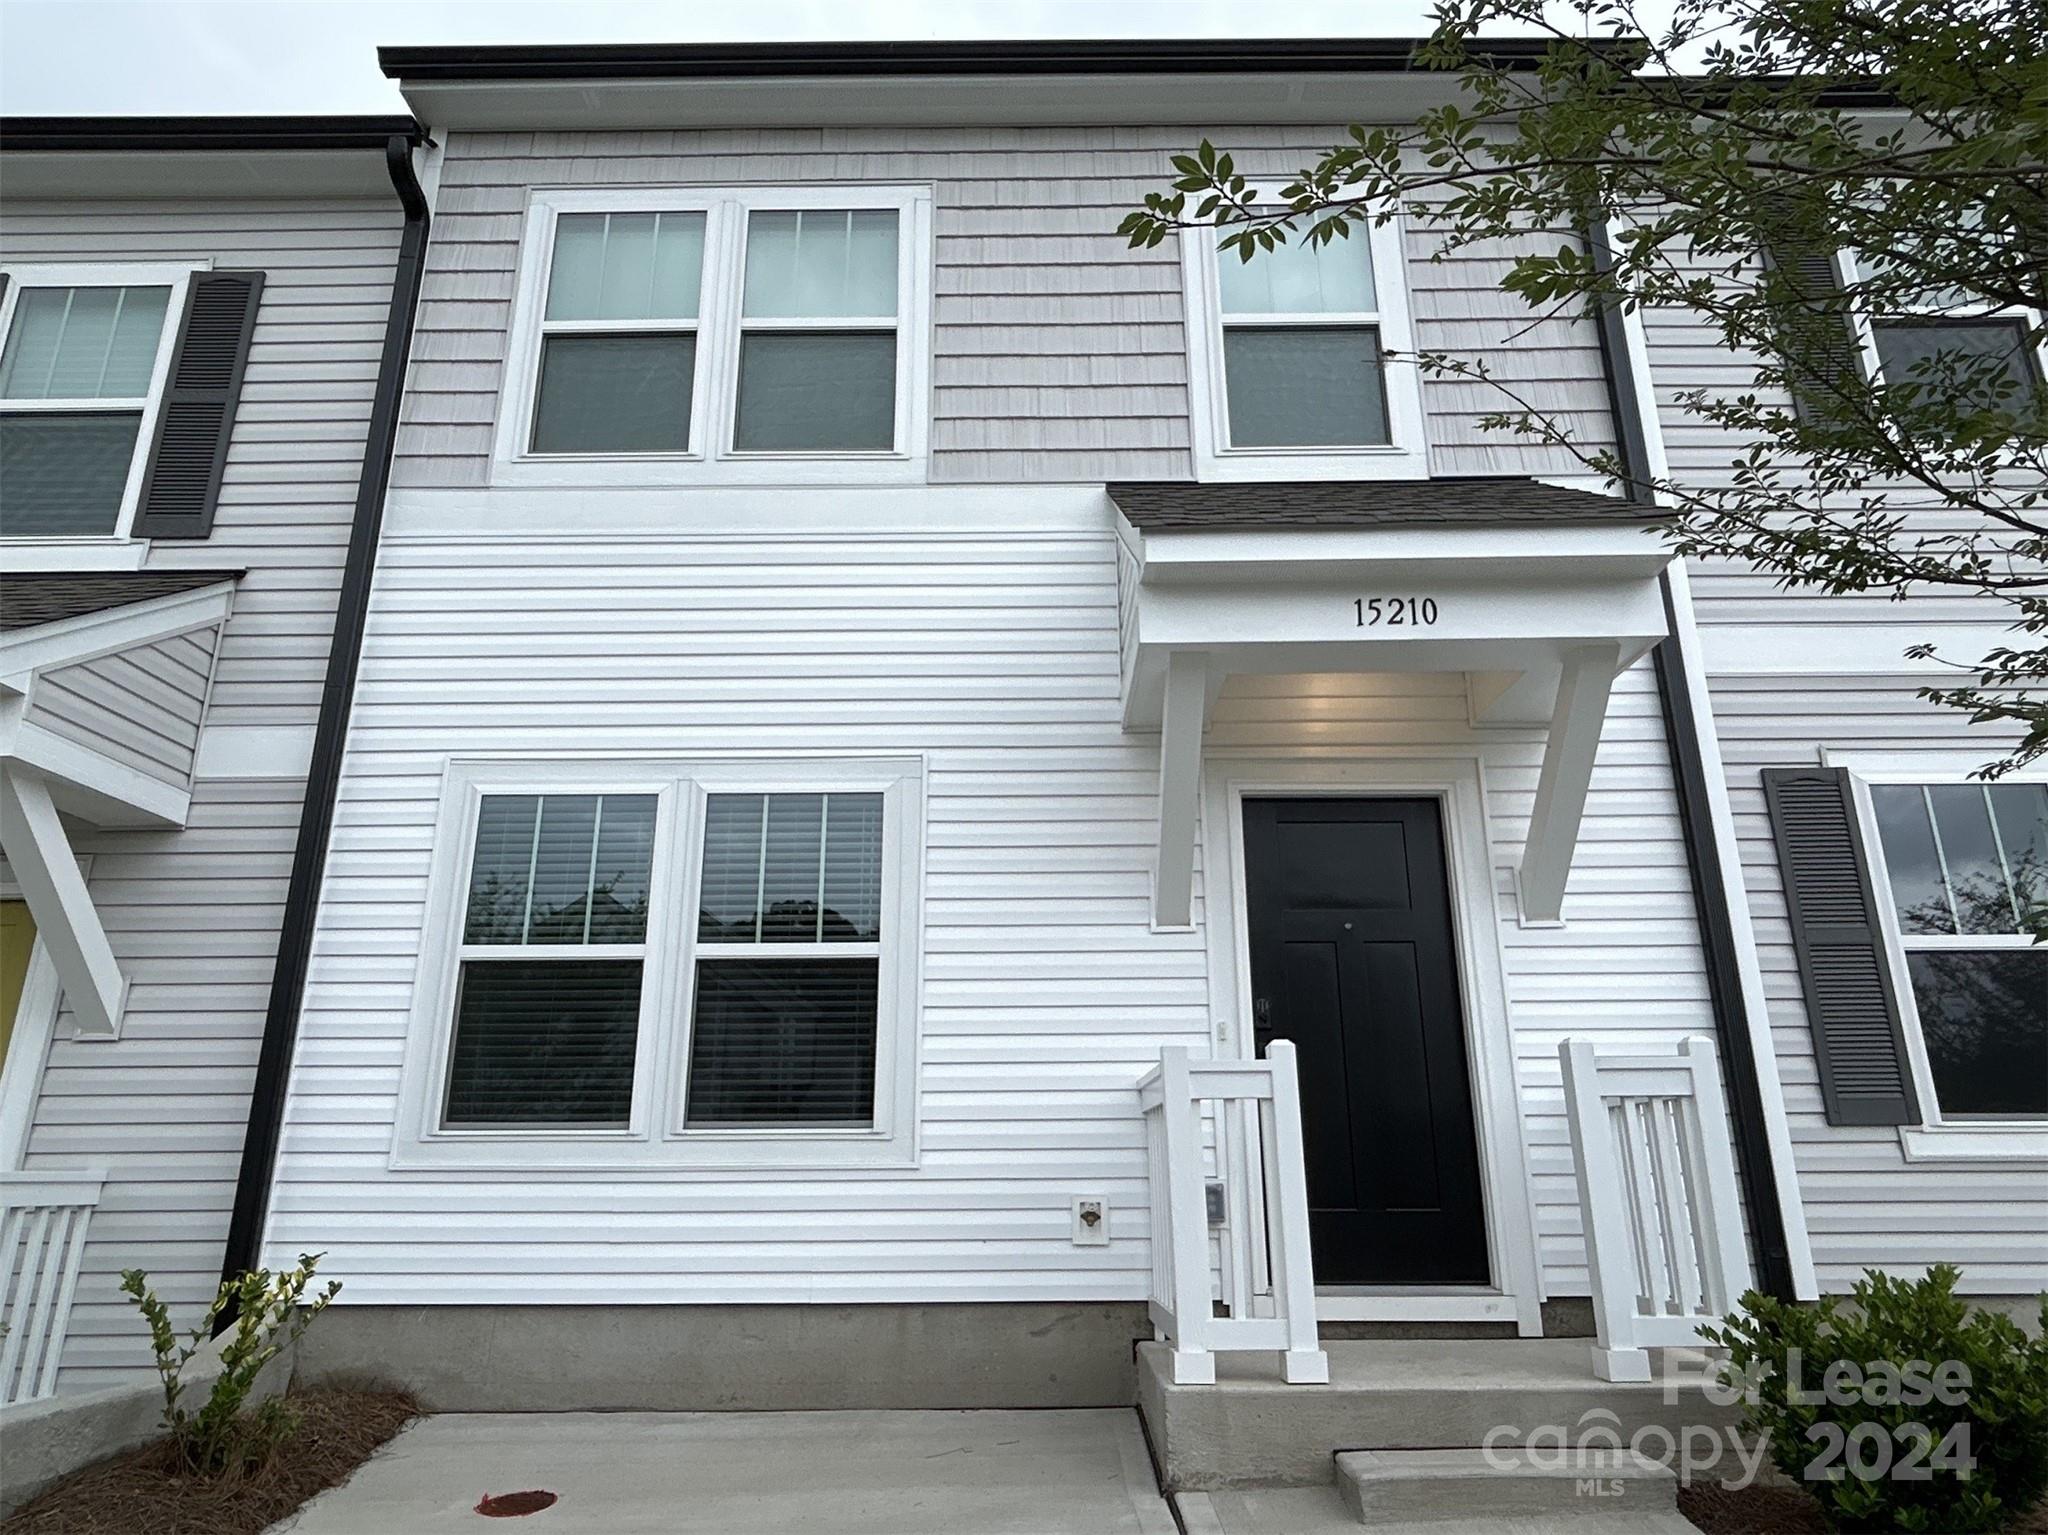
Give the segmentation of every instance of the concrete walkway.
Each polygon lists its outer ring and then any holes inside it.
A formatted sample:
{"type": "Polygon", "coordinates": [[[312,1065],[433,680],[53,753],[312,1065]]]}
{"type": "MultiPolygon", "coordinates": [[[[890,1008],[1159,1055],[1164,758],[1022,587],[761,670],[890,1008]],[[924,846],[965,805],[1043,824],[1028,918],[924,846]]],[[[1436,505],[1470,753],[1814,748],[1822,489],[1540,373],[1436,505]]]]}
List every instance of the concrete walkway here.
{"type": "Polygon", "coordinates": [[[450,1414],[426,1418],[404,1431],[342,1486],[320,1496],[272,1535],[427,1535],[505,1531],[528,1535],[801,1535],[1176,1535],[1172,1514],[1158,1494],[1136,1414],[1129,1410],[919,1412],[450,1414]],[[473,1511],[481,1495],[543,1488],[559,1495],[555,1506],[516,1521],[481,1518],[473,1511]]]}
{"type": "MultiPolygon", "coordinates": [[[[1348,1512],[1334,1486],[1180,1494],[1178,1502],[1188,1535],[1359,1535],[1363,1528],[1348,1512]]],[[[1461,1519],[1448,1509],[1443,1517],[1424,1521],[1374,1524],[1371,1535],[1698,1535],[1698,1529],[1678,1513],[1588,1511],[1513,1518],[1461,1519]]]]}

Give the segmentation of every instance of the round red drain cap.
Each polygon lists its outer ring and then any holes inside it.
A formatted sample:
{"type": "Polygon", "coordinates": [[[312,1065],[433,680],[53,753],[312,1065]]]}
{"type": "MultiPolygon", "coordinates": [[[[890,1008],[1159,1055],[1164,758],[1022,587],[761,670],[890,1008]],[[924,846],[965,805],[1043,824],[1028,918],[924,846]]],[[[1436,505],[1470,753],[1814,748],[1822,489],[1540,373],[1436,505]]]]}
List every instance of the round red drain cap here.
{"type": "Polygon", "coordinates": [[[549,1491],[535,1489],[502,1494],[485,1494],[476,1506],[475,1512],[486,1517],[512,1517],[528,1515],[547,1509],[557,1502],[557,1495],[549,1491]]]}

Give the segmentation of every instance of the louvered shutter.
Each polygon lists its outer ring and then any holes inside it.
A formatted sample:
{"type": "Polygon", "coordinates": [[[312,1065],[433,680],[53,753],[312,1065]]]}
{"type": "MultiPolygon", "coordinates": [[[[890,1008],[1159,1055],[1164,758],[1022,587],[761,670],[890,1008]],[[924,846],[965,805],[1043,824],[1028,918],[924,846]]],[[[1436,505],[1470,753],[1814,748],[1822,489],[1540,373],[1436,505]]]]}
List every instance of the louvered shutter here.
{"type": "Polygon", "coordinates": [[[1772,252],[1771,260],[1806,302],[1781,320],[1786,329],[1781,341],[1790,355],[1809,363],[1817,381],[1809,388],[1792,388],[1794,414],[1809,425],[1825,422],[1833,411],[1834,397],[1828,385],[1836,379],[1855,380],[1860,370],[1859,345],[1852,320],[1842,309],[1829,307],[1842,292],[1833,252],[1818,248],[1772,252]]]}
{"type": "Polygon", "coordinates": [[[255,271],[195,273],[191,281],[159,413],[133,532],[151,538],[204,538],[210,533],[265,274],[255,271]]]}
{"type": "Polygon", "coordinates": [[[1762,779],[1774,831],[1828,1122],[1840,1125],[1893,1125],[1918,1122],[1919,1115],[1903,1040],[1896,988],[1878,915],[1848,772],[1841,769],[1765,769],[1762,779]]]}

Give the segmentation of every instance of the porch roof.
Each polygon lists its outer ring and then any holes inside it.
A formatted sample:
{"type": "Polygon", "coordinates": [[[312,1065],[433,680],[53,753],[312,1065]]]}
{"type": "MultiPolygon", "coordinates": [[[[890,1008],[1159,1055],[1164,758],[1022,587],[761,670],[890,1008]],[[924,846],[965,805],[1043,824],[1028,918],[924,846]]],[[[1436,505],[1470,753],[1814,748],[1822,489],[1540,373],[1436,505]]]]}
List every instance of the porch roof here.
{"type": "Polygon", "coordinates": [[[116,1034],[126,987],[70,845],[70,820],[100,826],[182,827],[189,811],[192,773],[223,626],[233,603],[233,573],[197,571],[9,575],[0,628],[0,848],[25,898],[82,1033],[116,1034]]]}
{"type": "Polygon", "coordinates": [[[1189,922],[1203,736],[1209,710],[1229,674],[1428,670],[1465,673],[1473,726],[1527,726],[1546,730],[1545,755],[1519,876],[1523,919],[1548,924],[1558,919],[1612,682],[1668,632],[1660,579],[1671,550],[1650,531],[1658,512],[1614,498],[1520,479],[1386,483],[1112,485],[1118,548],[1120,691],[1126,730],[1160,730],[1160,796],[1153,920],[1171,928],[1189,922]]]}
{"type": "Polygon", "coordinates": [[[1118,482],[1106,489],[1127,522],[1139,531],[1428,526],[1502,527],[1521,525],[1647,525],[1667,520],[1670,512],[1608,495],[1517,476],[1484,476],[1411,481],[1291,481],[1224,483],[1181,481],[1118,482]]]}

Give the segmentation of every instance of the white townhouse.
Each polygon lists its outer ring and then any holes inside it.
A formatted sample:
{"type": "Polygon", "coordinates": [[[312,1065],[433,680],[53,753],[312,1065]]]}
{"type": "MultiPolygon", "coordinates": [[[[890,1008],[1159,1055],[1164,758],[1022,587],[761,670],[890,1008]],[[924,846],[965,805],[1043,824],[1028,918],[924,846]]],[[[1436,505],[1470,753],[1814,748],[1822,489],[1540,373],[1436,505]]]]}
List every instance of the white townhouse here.
{"type": "Polygon", "coordinates": [[[309,912],[333,775],[313,766],[341,726],[356,648],[343,591],[367,584],[414,289],[400,275],[423,237],[425,208],[409,164],[422,135],[409,117],[0,119],[0,984],[0,1405],[149,1378],[148,1341],[118,1282],[123,1268],[143,1267],[184,1326],[195,1322],[223,1274],[253,1261],[256,1208],[239,1182],[268,1010],[297,992],[306,935],[279,943],[289,909],[309,912]]]}
{"type": "Polygon", "coordinates": [[[1415,350],[1463,352],[1637,464],[1711,475],[1737,448],[1699,439],[1674,397],[1742,370],[1667,316],[1531,319],[1499,286],[1510,248],[1457,252],[1397,223],[1331,247],[1221,264],[1209,233],[1130,251],[1115,225],[1205,133],[1278,180],[1357,120],[1403,121],[1453,88],[1400,41],[386,49],[382,60],[428,131],[432,225],[348,717],[314,759],[337,777],[302,980],[271,1009],[241,1185],[266,1264],[316,1250],[345,1290],[308,1339],[301,1368],[397,1372],[441,1407],[1145,1405],[1170,1484],[1329,1479],[1330,1448],[1478,1443],[1550,1341],[1568,1337],[1573,1378],[1627,1377],[1747,1286],[1809,1297],[1862,1269],[1958,1257],[1975,1292],[2012,1297],[2048,1281],[2048,985],[2021,935],[2048,826],[2039,776],[1985,790],[1962,776],[2000,745],[1917,702],[1899,651],[1933,622],[1982,629],[1967,607],[1784,598],[1747,574],[1674,564],[1651,507],[1615,497],[1569,454],[1485,431],[1486,387],[1418,376],[1415,350]],[[1220,1351],[1295,1395],[1299,1441],[1276,1447],[1208,1385],[1220,1351]],[[1383,1390],[1388,1332],[1463,1405],[1383,1390]]]}

